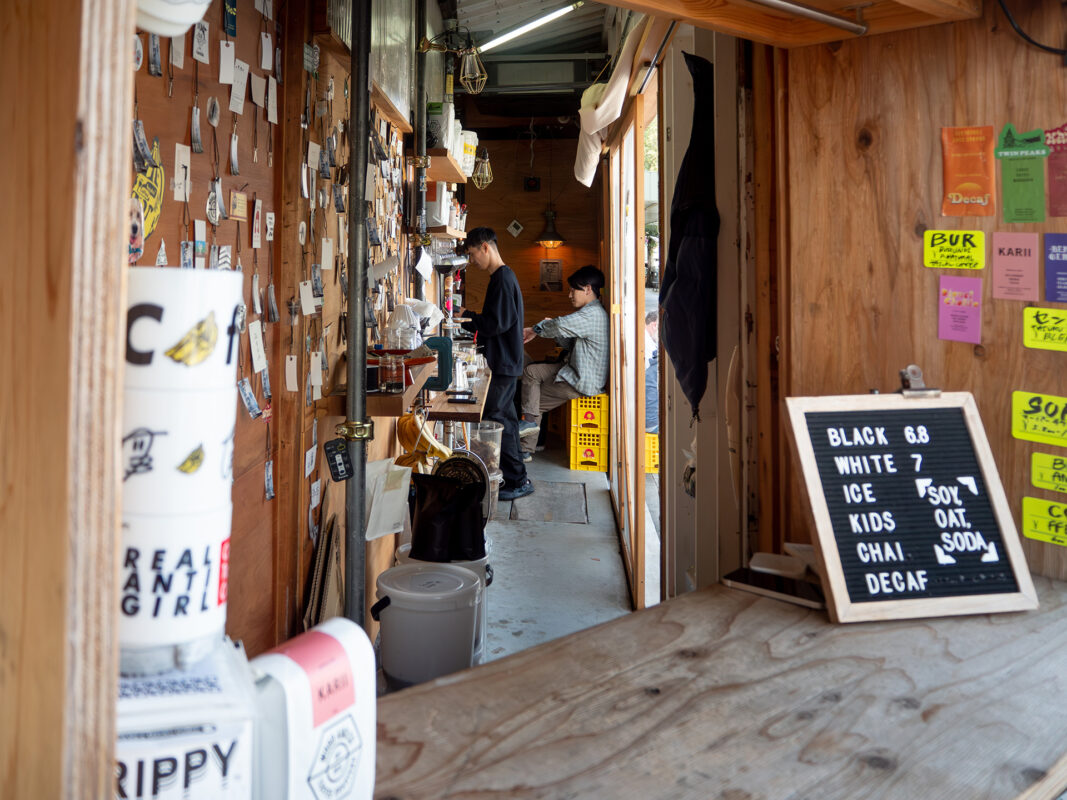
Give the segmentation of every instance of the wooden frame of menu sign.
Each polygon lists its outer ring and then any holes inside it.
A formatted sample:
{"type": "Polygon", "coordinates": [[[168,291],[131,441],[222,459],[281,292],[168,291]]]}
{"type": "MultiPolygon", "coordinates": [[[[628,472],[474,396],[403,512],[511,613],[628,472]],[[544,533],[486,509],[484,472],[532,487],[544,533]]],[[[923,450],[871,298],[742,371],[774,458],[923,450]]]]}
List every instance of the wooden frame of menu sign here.
{"type": "Polygon", "coordinates": [[[930,617],[1037,609],[1038,602],[1012,516],[972,394],[963,392],[928,395],[882,394],[786,398],[786,402],[816,530],[816,547],[831,619],[836,622],[930,617]]]}

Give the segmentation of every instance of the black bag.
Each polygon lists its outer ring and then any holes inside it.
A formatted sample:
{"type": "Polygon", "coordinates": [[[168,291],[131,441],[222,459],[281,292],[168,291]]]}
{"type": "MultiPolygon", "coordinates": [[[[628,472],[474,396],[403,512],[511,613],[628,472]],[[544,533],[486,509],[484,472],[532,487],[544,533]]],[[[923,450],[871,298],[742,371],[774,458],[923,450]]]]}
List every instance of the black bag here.
{"type": "Polygon", "coordinates": [[[485,557],[481,496],[484,487],[479,484],[466,484],[452,478],[414,473],[411,478],[414,497],[412,527],[411,559],[439,562],[480,560],[485,557]]]}

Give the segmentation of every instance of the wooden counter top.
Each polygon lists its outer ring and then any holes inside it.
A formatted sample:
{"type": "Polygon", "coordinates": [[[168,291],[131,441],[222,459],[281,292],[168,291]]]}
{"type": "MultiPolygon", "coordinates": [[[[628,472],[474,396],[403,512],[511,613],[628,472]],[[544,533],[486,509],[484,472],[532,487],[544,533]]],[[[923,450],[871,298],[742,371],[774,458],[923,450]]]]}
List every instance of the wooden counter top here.
{"type": "Polygon", "coordinates": [[[451,402],[452,397],[443,392],[436,393],[432,400],[427,406],[427,419],[432,420],[448,420],[462,422],[477,422],[481,420],[486,398],[487,391],[491,380],[491,373],[487,372],[472,383],[473,394],[478,402],[473,404],[451,402]]]}
{"type": "Polygon", "coordinates": [[[479,667],[379,699],[376,798],[406,800],[565,798],[596,800],[720,800],[872,800],[1056,798],[1067,783],[1067,584],[1035,577],[1041,608],[1034,612],[832,626],[824,611],[814,611],[717,585],[479,667]]]}

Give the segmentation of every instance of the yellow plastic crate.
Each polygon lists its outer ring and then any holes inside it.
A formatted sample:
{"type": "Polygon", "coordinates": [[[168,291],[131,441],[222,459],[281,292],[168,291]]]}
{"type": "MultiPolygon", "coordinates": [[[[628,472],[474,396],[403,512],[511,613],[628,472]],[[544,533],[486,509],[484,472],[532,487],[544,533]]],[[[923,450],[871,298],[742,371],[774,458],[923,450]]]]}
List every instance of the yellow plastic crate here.
{"type": "Polygon", "coordinates": [[[608,467],[608,445],[606,432],[586,431],[573,427],[570,433],[569,456],[571,470],[595,471],[606,472],[608,467]]]}
{"type": "Polygon", "coordinates": [[[659,451],[659,435],[654,433],[645,433],[645,473],[658,473],[660,464],[659,451]]]}
{"type": "Polygon", "coordinates": [[[607,431],[609,427],[608,406],[609,397],[605,394],[601,394],[596,396],[575,398],[570,401],[570,423],[572,428],[602,431],[607,431]]]}

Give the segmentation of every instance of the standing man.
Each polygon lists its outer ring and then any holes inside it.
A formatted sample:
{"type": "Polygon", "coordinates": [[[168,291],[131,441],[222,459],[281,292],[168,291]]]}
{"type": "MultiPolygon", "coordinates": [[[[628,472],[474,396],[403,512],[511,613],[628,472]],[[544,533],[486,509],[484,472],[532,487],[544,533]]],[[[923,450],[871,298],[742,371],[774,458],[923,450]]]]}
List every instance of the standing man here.
{"type": "Polygon", "coordinates": [[[566,279],[570,287],[569,298],[576,312],[554,319],[546,319],[523,331],[523,342],[529,342],[536,336],[556,339],[557,343],[569,351],[561,363],[534,363],[524,368],[522,385],[522,419],[518,425],[526,462],[531,460],[542,415],[574,398],[598,395],[607,383],[609,368],[609,316],[600,301],[600,293],[605,283],[603,272],[590,264],[577,270],[566,279]]]}
{"type": "Polygon", "coordinates": [[[514,399],[517,383],[523,371],[523,332],[524,306],[520,288],[515,274],[503,261],[498,251],[497,238],[493,230],[485,226],[475,228],[467,233],[463,247],[471,265],[489,273],[490,278],[481,314],[460,307],[457,315],[471,318],[461,327],[476,333],[492,375],[484,406],[484,417],[504,425],[501,447],[501,466],[503,481],[499,494],[499,500],[511,500],[532,494],[534,490],[519,451],[518,422],[514,399]]]}

